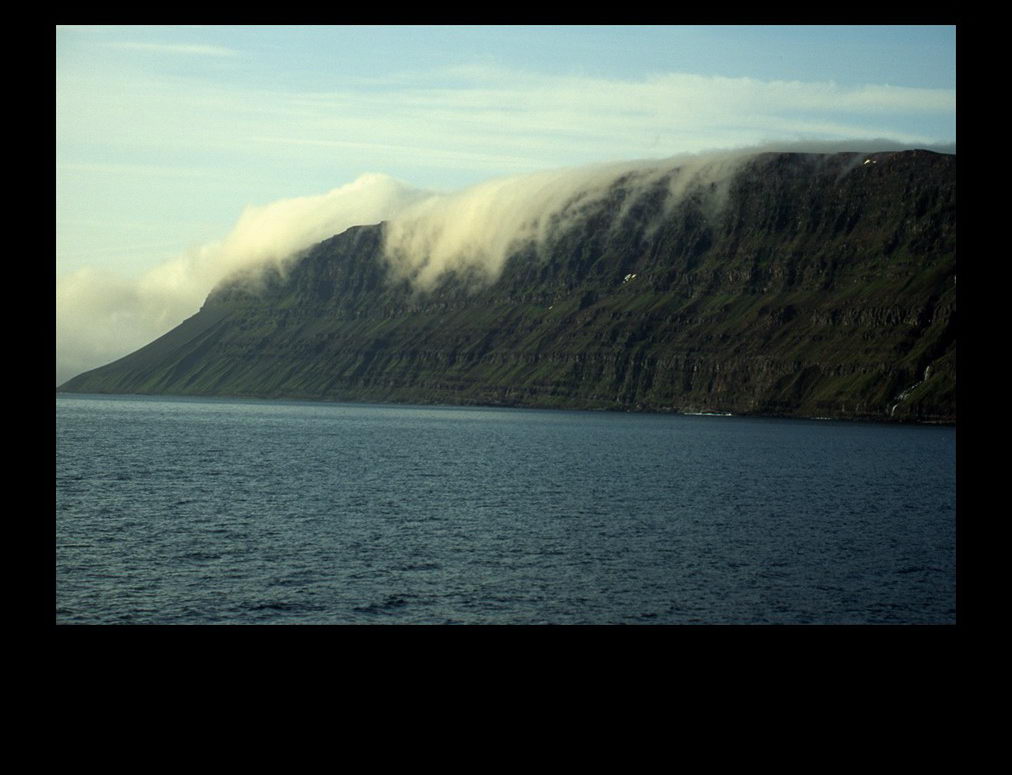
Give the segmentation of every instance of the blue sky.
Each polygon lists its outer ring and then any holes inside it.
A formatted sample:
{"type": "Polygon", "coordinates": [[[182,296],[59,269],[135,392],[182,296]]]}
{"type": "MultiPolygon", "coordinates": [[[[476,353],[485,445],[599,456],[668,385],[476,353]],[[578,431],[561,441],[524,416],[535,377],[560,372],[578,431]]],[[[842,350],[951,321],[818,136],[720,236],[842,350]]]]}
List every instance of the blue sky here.
{"type": "MultiPolygon", "coordinates": [[[[434,27],[104,26],[56,28],[56,215],[58,287],[86,276],[109,284],[145,282],[147,274],[189,251],[226,237],[247,208],[318,195],[352,184],[366,173],[382,173],[421,190],[452,191],[494,178],[593,163],[650,158],[772,141],[885,139],[916,147],[955,143],[955,27],[664,26],[434,27]]],[[[62,315],[80,329],[83,315],[62,315]]]]}

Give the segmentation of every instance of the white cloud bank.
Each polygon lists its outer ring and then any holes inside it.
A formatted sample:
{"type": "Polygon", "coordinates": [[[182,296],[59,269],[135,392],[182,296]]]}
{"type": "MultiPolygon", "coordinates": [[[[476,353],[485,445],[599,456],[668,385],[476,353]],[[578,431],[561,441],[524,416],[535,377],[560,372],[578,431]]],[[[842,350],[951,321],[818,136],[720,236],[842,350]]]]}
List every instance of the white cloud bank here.
{"type": "Polygon", "coordinates": [[[512,251],[525,242],[543,248],[552,236],[587,208],[609,196],[618,180],[627,193],[623,206],[630,206],[638,196],[662,184],[666,189],[661,218],[693,187],[717,183],[709,204],[719,207],[723,190],[719,184],[728,182],[741,164],[761,152],[782,150],[795,152],[828,153],[848,151],[860,154],[885,150],[898,150],[910,146],[886,140],[856,140],[845,142],[822,141],[763,144],[656,159],[592,165],[494,179],[451,194],[428,196],[401,211],[388,225],[385,250],[395,272],[412,279],[417,287],[430,288],[444,272],[475,268],[488,280],[495,280],[512,251]]]}
{"type": "Polygon", "coordinates": [[[516,240],[543,240],[552,228],[574,208],[600,197],[620,176],[627,176],[630,185],[651,185],[676,167],[681,171],[669,183],[668,200],[673,203],[692,181],[720,182],[727,179],[741,161],[763,150],[824,151],[894,150],[904,146],[884,141],[857,141],[846,143],[817,143],[765,146],[653,160],[588,166],[495,179],[448,195],[415,189],[386,175],[368,174],[323,195],[293,198],[246,209],[225,239],[204,245],[153,269],[132,282],[107,272],[85,269],[57,280],[57,385],[80,372],[110,362],[150,342],[196,312],[211,289],[224,278],[240,270],[284,262],[300,250],[356,225],[389,221],[386,253],[394,268],[423,287],[432,284],[445,270],[478,267],[488,279],[495,279],[516,240]]]}
{"type": "Polygon", "coordinates": [[[264,206],[247,207],[229,234],[222,240],[200,246],[146,272],[134,281],[112,272],[87,268],[56,279],[56,356],[57,385],[77,374],[119,358],[155,339],[197,311],[212,288],[225,277],[237,271],[272,262],[281,263],[300,250],[353,226],[386,220],[428,195],[386,175],[367,173],[351,183],[320,195],[281,200],[264,206]]]}

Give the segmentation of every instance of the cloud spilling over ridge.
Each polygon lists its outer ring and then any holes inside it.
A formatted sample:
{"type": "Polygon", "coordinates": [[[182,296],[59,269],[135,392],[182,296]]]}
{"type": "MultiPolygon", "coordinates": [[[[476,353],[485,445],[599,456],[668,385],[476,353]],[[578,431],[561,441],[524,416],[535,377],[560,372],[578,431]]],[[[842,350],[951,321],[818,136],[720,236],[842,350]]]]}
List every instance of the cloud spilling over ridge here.
{"type": "Polygon", "coordinates": [[[714,184],[709,203],[719,207],[724,188],[741,164],[759,153],[777,151],[803,153],[868,152],[898,150],[908,147],[889,141],[861,141],[843,143],[823,141],[763,144],[738,149],[686,154],[659,160],[641,160],[548,171],[493,180],[450,194],[429,196],[406,208],[391,220],[385,234],[385,253],[394,271],[424,289],[431,287],[445,272],[471,270],[488,281],[495,281],[511,252],[528,243],[542,248],[551,238],[589,208],[603,201],[620,184],[625,192],[621,205],[628,208],[639,196],[660,186],[666,187],[663,214],[669,212],[691,189],[714,184]]]}
{"type": "Polygon", "coordinates": [[[391,220],[385,234],[385,254],[395,272],[412,280],[419,288],[429,288],[447,271],[475,270],[488,281],[495,281],[511,252],[527,241],[540,246],[571,219],[603,200],[618,181],[643,190],[656,185],[676,167],[682,172],[672,179],[668,200],[674,203],[692,181],[711,176],[716,180],[747,155],[724,154],[714,157],[684,157],[663,161],[635,161],[542,172],[493,180],[451,194],[433,195],[411,206],[391,220]]]}
{"type": "Polygon", "coordinates": [[[801,143],[755,146],[741,149],[549,171],[492,180],[454,193],[440,194],[413,188],[386,175],[368,174],[325,194],[288,199],[245,209],[226,238],[191,250],[133,280],[91,268],[57,279],[57,383],[123,356],[152,341],[197,311],[215,284],[236,273],[267,266],[283,267],[305,248],[356,225],[388,222],[385,248],[392,270],[423,288],[431,286],[446,271],[471,269],[490,282],[497,277],[512,249],[525,240],[543,246],[560,227],[603,198],[618,181],[631,192],[666,185],[667,206],[674,205],[693,184],[726,182],[741,163],[758,153],[769,151],[815,152],[900,150],[905,147],[884,140],[843,143],[801,143]]]}
{"type": "Polygon", "coordinates": [[[57,385],[83,371],[108,363],[141,347],[169,330],[197,311],[212,288],[222,280],[238,272],[268,266],[283,266],[299,251],[355,225],[381,222],[431,194],[381,174],[364,174],[351,183],[320,195],[281,200],[267,205],[247,207],[225,239],[194,248],[132,280],[104,270],[89,268],[56,279],[56,367],[57,385]]]}
{"type": "Polygon", "coordinates": [[[200,274],[205,295],[213,284],[238,271],[269,265],[283,265],[301,250],[356,225],[374,223],[391,218],[413,203],[424,200],[430,196],[428,192],[412,188],[388,176],[380,174],[365,174],[349,184],[319,196],[308,196],[282,200],[263,206],[252,206],[246,208],[229,234],[223,241],[204,246],[185,258],[187,276],[200,274]]]}

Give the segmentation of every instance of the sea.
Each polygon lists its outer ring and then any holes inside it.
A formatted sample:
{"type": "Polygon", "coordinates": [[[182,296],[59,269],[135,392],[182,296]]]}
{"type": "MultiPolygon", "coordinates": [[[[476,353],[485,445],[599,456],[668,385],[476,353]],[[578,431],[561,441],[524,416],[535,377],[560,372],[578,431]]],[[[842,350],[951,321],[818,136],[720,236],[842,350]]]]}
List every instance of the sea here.
{"type": "Polygon", "coordinates": [[[55,622],[59,625],[581,625],[611,626],[822,625],[947,625],[956,624],[956,428],[814,420],[521,409],[58,394],[56,400],[55,622]]]}

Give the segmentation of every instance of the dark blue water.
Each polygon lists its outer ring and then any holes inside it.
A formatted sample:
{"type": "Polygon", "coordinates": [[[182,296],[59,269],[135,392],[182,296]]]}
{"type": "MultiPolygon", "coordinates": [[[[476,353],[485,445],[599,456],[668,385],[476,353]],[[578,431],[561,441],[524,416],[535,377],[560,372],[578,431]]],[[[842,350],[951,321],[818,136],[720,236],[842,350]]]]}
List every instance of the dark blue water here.
{"type": "Polygon", "coordinates": [[[955,429],[812,421],[491,409],[61,396],[56,401],[56,622],[70,624],[582,624],[955,623],[955,429]]]}

